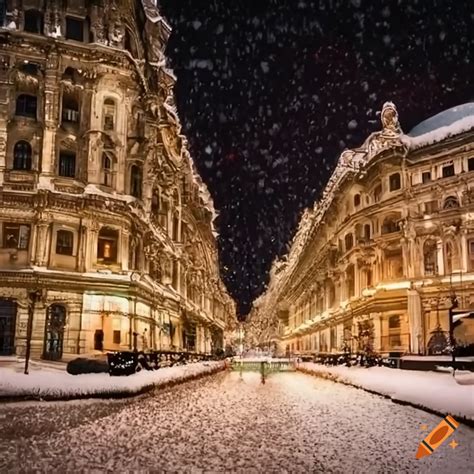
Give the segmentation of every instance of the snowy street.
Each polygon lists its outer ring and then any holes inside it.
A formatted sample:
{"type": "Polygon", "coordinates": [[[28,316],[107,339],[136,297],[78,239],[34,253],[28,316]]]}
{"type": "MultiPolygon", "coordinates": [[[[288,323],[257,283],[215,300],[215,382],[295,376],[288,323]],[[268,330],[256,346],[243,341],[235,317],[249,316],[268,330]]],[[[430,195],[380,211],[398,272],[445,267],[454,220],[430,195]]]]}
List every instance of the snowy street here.
{"type": "Polygon", "coordinates": [[[451,438],[460,444],[454,449],[445,443],[432,455],[417,462],[415,455],[419,442],[441,421],[440,417],[343,385],[298,373],[283,373],[271,375],[263,386],[258,373],[244,373],[242,381],[237,373],[220,372],[216,375],[164,390],[158,390],[133,399],[113,401],[87,401],[3,404],[0,408],[0,472],[38,471],[75,472],[84,469],[103,472],[158,471],[177,472],[220,472],[227,470],[242,472],[468,472],[473,463],[474,430],[462,424],[451,438]]]}

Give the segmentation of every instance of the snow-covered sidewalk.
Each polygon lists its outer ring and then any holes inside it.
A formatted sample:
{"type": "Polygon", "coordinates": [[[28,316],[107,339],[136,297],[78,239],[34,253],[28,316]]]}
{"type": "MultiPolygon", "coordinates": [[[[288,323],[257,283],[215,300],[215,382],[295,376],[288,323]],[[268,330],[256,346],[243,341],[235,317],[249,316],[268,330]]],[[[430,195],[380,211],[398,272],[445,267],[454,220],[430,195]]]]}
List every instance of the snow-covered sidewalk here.
{"type": "Polygon", "coordinates": [[[180,366],[165,368],[154,371],[142,371],[131,376],[113,377],[103,373],[95,374],[71,375],[65,372],[45,369],[31,371],[28,376],[8,368],[0,368],[0,400],[5,399],[69,399],[74,398],[128,396],[144,392],[149,389],[175,383],[179,383],[223,370],[226,366],[224,361],[216,362],[203,362],[180,366]]]}
{"type": "Polygon", "coordinates": [[[388,397],[395,401],[406,403],[444,415],[449,414],[474,422],[474,385],[468,384],[464,385],[458,384],[451,374],[431,372],[410,371],[381,367],[368,368],[337,366],[328,366],[312,363],[301,363],[297,365],[300,371],[350,385],[377,393],[388,397]]]}

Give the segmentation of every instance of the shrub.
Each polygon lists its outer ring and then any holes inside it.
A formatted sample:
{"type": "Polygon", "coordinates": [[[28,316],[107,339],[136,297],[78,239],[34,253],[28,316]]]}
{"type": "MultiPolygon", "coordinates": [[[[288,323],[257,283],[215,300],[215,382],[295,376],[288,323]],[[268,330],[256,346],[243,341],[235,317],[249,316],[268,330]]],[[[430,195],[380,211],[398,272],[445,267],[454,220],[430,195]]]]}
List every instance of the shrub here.
{"type": "Polygon", "coordinates": [[[108,373],[109,368],[108,363],[104,360],[98,359],[94,359],[78,358],[71,361],[67,364],[67,372],[72,375],[86,374],[91,373],[108,373]]]}

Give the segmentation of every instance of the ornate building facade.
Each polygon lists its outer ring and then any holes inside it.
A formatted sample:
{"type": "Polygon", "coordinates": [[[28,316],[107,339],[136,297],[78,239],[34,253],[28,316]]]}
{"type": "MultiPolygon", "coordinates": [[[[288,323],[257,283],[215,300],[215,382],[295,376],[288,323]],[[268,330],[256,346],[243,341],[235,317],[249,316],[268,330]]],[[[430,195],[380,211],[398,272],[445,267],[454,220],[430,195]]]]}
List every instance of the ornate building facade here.
{"type": "Polygon", "coordinates": [[[279,321],[281,350],[297,353],[331,353],[351,349],[356,352],[369,343],[379,353],[437,354],[449,351],[449,311],[455,298],[466,316],[454,322],[454,336],[458,345],[474,344],[474,320],[467,314],[474,309],[474,104],[466,104],[444,112],[418,125],[407,136],[401,131],[395,106],[386,102],[381,113],[382,131],[372,134],[360,148],[343,152],[319,202],[305,211],[288,255],[273,263],[268,290],[257,302],[252,313],[279,321]]]}
{"type": "Polygon", "coordinates": [[[195,171],[175,108],[173,90],[175,78],[166,65],[164,50],[171,31],[152,0],[84,1],[9,0],[0,17],[0,355],[24,354],[30,328],[32,356],[59,359],[99,351],[132,349],[138,345],[145,349],[186,349],[205,353],[222,347],[226,325],[235,321],[235,306],[219,276],[213,204],[208,191],[195,171]]]}

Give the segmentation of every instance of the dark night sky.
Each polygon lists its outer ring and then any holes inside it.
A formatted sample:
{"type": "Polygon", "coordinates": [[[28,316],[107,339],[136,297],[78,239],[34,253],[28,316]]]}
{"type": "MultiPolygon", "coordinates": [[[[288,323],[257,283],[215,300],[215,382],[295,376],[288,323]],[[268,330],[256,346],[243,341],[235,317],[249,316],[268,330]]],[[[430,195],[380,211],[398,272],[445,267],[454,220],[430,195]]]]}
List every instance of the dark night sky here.
{"type": "Polygon", "coordinates": [[[370,132],[379,129],[378,114],[384,101],[391,100],[397,105],[402,127],[406,132],[418,122],[444,109],[473,100],[474,64],[474,2],[470,0],[403,0],[387,1],[365,0],[161,0],[162,10],[174,29],[168,48],[170,62],[178,77],[177,92],[179,112],[198,168],[210,190],[220,215],[217,221],[222,275],[231,293],[238,302],[240,315],[246,314],[253,299],[263,291],[273,258],[286,252],[303,208],[313,204],[329,176],[341,151],[347,147],[359,146],[370,132]]]}

